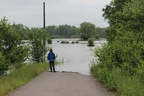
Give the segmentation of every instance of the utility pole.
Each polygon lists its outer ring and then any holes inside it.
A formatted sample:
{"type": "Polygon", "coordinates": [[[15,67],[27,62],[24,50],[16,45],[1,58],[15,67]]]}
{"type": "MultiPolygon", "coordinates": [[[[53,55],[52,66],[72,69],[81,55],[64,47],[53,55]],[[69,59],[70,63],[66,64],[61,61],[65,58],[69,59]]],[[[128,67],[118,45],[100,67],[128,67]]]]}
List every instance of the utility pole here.
{"type": "Polygon", "coordinates": [[[43,2],[43,24],[44,36],[43,40],[44,50],[44,59],[43,59],[45,63],[45,57],[46,49],[45,51],[46,43],[46,37],[45,24],[45,2],[43,2]]]}
{"type": "Polygon", "coordinates": [[[43,26],[45,32],[45,2],[43,2],[43,26]]]}

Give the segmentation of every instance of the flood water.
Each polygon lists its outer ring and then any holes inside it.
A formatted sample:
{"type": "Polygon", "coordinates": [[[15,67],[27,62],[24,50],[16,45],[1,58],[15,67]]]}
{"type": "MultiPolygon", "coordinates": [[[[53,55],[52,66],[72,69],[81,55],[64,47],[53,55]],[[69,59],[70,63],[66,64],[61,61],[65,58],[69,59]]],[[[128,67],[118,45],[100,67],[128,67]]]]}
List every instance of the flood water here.
{"type": "Polygon", "coordinates": [[[91,63],[90,62],[96,58],[92,55],[93,54],[93,50],[94,50],[96,46],[101,46],[101,43],[103,43],[103,41],[95,41],[95,46],[93,47],[88,47],[87,45],[87,41],[79,41],[81,42],[77,44],[75,43],[76,44],[71,44],[72,41],[80,40],[78,39],[53,39],[53,43],[48,45],[48,47],[52,47],[53,51],[57,56],[56,60],[60,62],[60,63],[61,64],[56,66],[56,71],[60,71],[77,72],[82,74],[89,75],[90,73],[90,68],[89,68],[91,63]],[[69,41],[71,43],[67,44],[63,44],[59,43],[63,40],[65,41],[69,41]],[[58,41],[60,42],[57,42],[58,41]]]}

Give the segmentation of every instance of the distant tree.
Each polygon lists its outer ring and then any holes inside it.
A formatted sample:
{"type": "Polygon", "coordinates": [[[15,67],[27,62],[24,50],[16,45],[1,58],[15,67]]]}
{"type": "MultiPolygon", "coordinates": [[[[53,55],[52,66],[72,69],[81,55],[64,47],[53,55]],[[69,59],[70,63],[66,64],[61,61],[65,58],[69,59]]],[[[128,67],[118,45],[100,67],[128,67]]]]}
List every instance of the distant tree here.
{"type": "Polygon", "coordinates": [[[53,25],[51,26],[47,26],[46,29],[46,33],[50,35],[51,35],[51,36],[56,34],[56,29],[57,27],[53,25]]]}
{"type": "Polygon", "coordinates": [[[101,28],[97,27],[99,28],[95,28],[95,34],[93,36],[97,39],[99,39],[100,38],[101,28]]]}
{"type": "Polygon", "coordinates": [[[96,27],[96,30],[95,35],[96,39],[102,38],[106,38],[106,32],[107,28],[104,28],[96,27]]]}
{"type": "Polygon", "coordinates": [[[71,38],[72,36],[76,36],[77,34],[77,28],[75,26],[71,26],[66,24],[67,25],[61,25],[57,26],[51,25],[53,26],[47,26],[46,29],[46,33],[50,35],[52,37],[60,37],[71,38]]]}
{"type": "Polygon", "coordinates": [[[92,36],[94,34],[95,30],[95,25],[88,22],[84,22],[80,24],[79,33],[80,36],[82,40],[86,40],[92,36]]]}

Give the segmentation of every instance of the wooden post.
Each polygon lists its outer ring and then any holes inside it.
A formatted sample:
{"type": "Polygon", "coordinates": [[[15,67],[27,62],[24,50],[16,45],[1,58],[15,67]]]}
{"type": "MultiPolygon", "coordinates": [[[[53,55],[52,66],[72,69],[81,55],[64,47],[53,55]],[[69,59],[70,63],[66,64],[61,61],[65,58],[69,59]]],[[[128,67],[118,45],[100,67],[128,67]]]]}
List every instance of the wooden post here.
{"type": "Polygon", "coordinates": [[[43,2],[43,26],[45,32],[45,2],[43,2]]]}
{"type": "MultiPolygon", "coordinates": [[[[43,2],[43,29],[45,34],[46,34],[45,27],[45,2],[43,2]]],[[[46,47],[46,36],[44,34],[43,43],[44,47],[46,47]]],[[[46,60],[45,55],[45,51],[46,51],[44,48],[44,63],[46,60]]]]}

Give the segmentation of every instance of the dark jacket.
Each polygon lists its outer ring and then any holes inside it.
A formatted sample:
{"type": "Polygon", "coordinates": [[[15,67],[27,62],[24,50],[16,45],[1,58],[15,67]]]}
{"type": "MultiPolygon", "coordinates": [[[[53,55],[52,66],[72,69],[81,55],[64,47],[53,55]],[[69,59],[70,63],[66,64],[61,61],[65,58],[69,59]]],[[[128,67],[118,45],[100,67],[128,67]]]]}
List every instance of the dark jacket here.
{"type": "Polygon", "coordinates": [[[55,59],[55,54],[53,52],[49,52],[47,56],[47,59],[51,62],[53,62],[55,59]]]}

